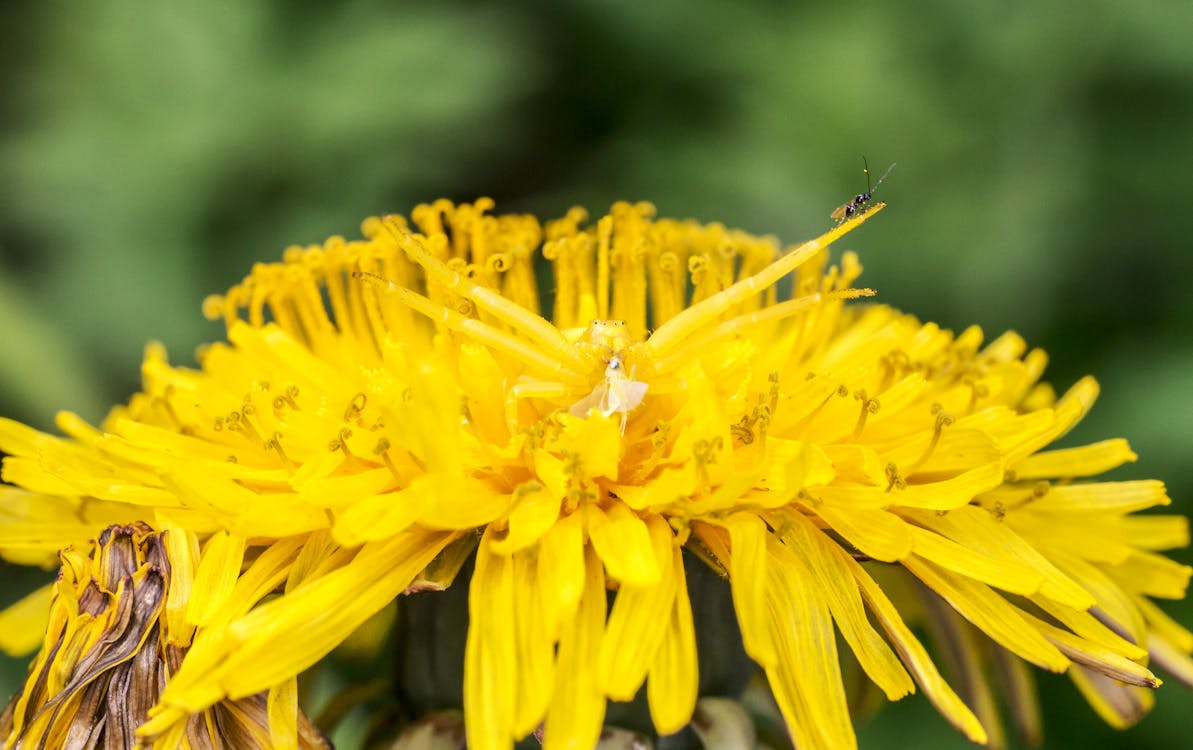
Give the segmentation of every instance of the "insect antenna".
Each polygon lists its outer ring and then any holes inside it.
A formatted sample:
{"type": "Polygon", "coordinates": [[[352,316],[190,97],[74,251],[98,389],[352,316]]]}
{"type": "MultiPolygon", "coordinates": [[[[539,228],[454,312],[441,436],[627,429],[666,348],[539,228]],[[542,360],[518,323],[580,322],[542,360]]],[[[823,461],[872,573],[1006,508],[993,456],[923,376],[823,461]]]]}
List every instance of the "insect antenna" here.
{"type": "Polygon", "coordinates": [[[872,195],[895,167],[895,163],[893,161],[884,172],[877,182],[874,184],[873,189],[869,188],[869,178],[868,165],[867,167],[868,189],[868,193],[872,195]]]}

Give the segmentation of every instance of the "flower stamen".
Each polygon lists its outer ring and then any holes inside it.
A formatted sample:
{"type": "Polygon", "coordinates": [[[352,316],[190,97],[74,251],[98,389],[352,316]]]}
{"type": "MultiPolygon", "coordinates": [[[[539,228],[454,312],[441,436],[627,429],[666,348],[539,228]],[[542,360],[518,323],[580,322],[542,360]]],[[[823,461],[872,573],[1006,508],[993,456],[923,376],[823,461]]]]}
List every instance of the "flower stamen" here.
{"type": "Polygon", "coordinates": [[[273,407],[277,413],[287,406],[295,411],[299,411],[300,409],[295,400],[299,394],[299,388],[295,385],[288,385],[283,395],[276,397],[273,401],[273,407]]]}
{"type": "Polygon", "coordinates": [[[388,453],[391,446],[390,440],[384,436],[378,439],[372,453],[379,457],[396,481],[401,482],[402,478],[388,453]]]}
{"type": "Polygon", "coordinates": [[[361,392],[354,395],[344,413],[344,422],[351,422],[355,421],[359,426],[362,415],[367,403],[367,395],[361,392]]]}
{"type": "Polygon", "coordinates": [[[271,450],[277,453],[286,467],[290,469],[296,468],[296,464],[288,457],[280,442],[282,436],[282,432],[274,432],[270,440],[264,446],[267,451],[271,450]]]}
{"type": "Polygon", "coordinates": [[[348,461],[355,462],[358,460],[348,447],[347,441],[353,435],[353,431],[347,427],[342,427],[339,431],[337,437],[328,443],[328,450],[334,452],[339,451],[343,453],[348,461]]]}
{"type": "Polygon", "coordinates": [[[914,473],[915,470],[929,460],[935,451],[941,438],[944,428],[953,424],[955,420],[954,417],[936,408],[936,416],[933,434],[924,452],[908,469],[909,473],[914,473]]]}
{"type": "Polygon", "coordinates": [[[853,393],[854,398],[861,402],[861,410],[851,438],[855,441],[859,439],[865,426],[867,416],[878,412],[880,408],[880,401],[876,398],[871,398],[867,396],[865,389],[859,389],[853,393]]]}

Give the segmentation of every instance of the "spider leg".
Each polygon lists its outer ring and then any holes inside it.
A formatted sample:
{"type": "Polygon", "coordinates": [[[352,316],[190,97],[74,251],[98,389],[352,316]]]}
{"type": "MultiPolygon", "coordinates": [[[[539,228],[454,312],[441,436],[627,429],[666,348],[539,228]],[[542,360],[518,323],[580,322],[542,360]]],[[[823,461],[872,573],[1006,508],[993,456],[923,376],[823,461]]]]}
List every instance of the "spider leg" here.
{"type": "Polygon", "coordinates": [[[655,366],[657,372],[669,372],[695,357],[697,352],[705,350],[716,342],[739,333],[755,325],[796,315],[830,301],[874,296],[874,290],[849,288],[830,292],[818,292],[782,302],[764,309],[741,315],[722,322],[713,328],[686,340],[675,348],[665,357],[657,361],[655,366]]]}
{"type": "Polygon", "coordinates": [[[551,401],[566,400],[574,396],[578,389],[565,383],[546,381],[524,381],[516,384],[506,392],[505,403],[506,418],[511,434],[517,433],[519,423],[519,404],[521,400],[533,398],[544,399],[551,401]]]}
{"type": "Polygon", "coordinates": [[[577,389],[561,382],[531,381],[529,382],[521,382],[513,386],[511,391],[515,398],[541,398],[545,399],[564,398],[577,389]]]}
{"type": "Polygon", "coordinates": [[[738,282],[682,311],[657,328],[645,342],[656,358],[663,358],[682,345],[689,336],[712,323],[727,310],[772,286],[832,243],[883,209],[886,204],[878,202],[868,211],[859,213],[815,239],[804,243],[757,273],[738,282]]]}
{"type": "Polygon", "coordinates": [[[547,380],[575,380],[582,377],[564,362],[551,356],[545,352],[529,345],[518,337],[432,301],[426,297],[372,273],[357,271],[353,275],[386,291],[396,294],[401,302],[434,321],[520,361],[536,374],[547,380]]]}
{"type": "Polygon", "coordinates": [[[427,276],[451,291],[472,301],[478,309],[484,310],[537,343],[544,349],[558,353],[559,359],[575,370],[582,370],[588,365],[573,350],[561,332],[547,320],[493,291],[477,284],[451,269],[428,252],[419,241],[404,231],[398,231],[393,224],[393,217],[386,217],[382,223],[391,233],[402,250],[426,272],[427,276]]]}

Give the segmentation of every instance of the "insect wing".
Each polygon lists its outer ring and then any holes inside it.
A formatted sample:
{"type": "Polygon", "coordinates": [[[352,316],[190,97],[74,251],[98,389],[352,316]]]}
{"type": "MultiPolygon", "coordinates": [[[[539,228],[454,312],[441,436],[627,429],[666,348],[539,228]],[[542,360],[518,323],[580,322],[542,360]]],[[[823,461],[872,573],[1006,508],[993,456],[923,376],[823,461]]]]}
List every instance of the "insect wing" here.
{"type": "Polygon", "coordinates": [[[625,414],[637,407],[644,398],[648,387],[648,383],[622,378],[615,378],[599,383],[590,393],[571,406],[568,413],[578,417],[586,417],[591,410],[595,410],[607,417],[615,413],[625,414]]]}
{"type": "Polygon", "coordinates": [[[599,384],[587,395],[572,405],[568,412],[573,416],[587,417],[590,410],[596,410],[607,416],[612,411],[607,409],[609,397],[609,383],[606,381],[599,384]]]}
{"type": "Polygon", "coordinates": [[[608,401],[606,414],[617,412],[626,413],[637,407],[644,398],[647,388],[647,384],[643,382],[625,379],[616,381],[610,381],[608,385],[608,401]]]}

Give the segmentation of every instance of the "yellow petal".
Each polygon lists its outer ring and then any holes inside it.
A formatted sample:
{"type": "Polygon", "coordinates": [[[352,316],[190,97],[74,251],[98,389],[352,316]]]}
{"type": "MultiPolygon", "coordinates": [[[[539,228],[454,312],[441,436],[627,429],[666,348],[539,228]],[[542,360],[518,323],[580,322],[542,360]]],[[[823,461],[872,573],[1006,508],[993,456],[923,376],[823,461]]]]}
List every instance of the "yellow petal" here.
{"type": "MultiPolygon", "coordinates": [[[[485,482],[471,478],[458,478],[430,474],[420,477],[428,482],[425,491],[433,494],[435,501],[424,506],[424,511],[419,520],[426,527],[444,529],[467,529],[481,526],[494,520],[506,512],[509,506],[509,496],[497,490],[485,482]]],[[[421,483],[418,479],[411,486],[421,483]]]]}
{"type": "Polygon", "coordinates": [[[616,417],[586,418],[569,418],[565,424],[564,434],[571,442],[580,458],[583,472],[589,477],[605,477],[616,482],[618,478],[622,441],[620,419],[616,417]]]}
{"type": "Polygon", "coordinates": [[[570,621],[583,593],[585,584],[585,549],[579,513],[564,517],[547,532],[539,546],[538,575],[547,601],[543,615],[547,618],[548,632],[555,635],[557,626],[570,621]]]}
{"type": "Polygon", "coordinates": [[[1193,572],[1193,568],[1176,562],[1168,558],[1149,552],[1137,551],[1125,561],[1106,569],[1108,573],[1127,589],[1153,597],[1171,599],[1181,599],[1185,597],[1190,577],[1193,572]]]}
{"type": "Polygon", "coordinates": [[[503,407],[505,395],[501,388],[503,373],[489,348],[470,342],[460,343],[458,356],[460,369],[469,375],[459,380],[467,401],[468,415],[490,444],[501,444],[509,435],[504,418],[503,407]]]}
{"type": "Polygon", "coordinates": [[[1109,725],[1117,729],[1125,729],[1131,727],[1149,711],[1154,703],[1154,690],[1132,685],[1126,685],[1098,672],[1078,665],[1069,671],[1069,676],[1098,716],[1109,725]]]}
{"type": "Polygon", "coordinates": [[[219,610],[223,608],[229,597],[240,572],[245,550],[245,538],[220,531],[208,541],[196,570],[186,615],[187,622],[193,625],[200,626],[209,624],[219,610]]]}
{"type": "Polygon", "coordinates": [[[656,731],[661,735],[677,732],[689,723],[696,705],[699,680],[696,643],[691,606],[689,599],[680,546],[673,546],[673,567],[676,578],[676,593],[667,626],[650,668],[647,687],[647,698],[656,731]]]}
{"type": "MultiPolygon", "coordinates": [[[[17,488],[0,486],[0,547],[10,559],[13,555],[26,555],[34,561],[50,558],[60,549],[73,545],[82,545],[95,536],[97,529],[101,527],[83,516],[77,500],[29,492],[17,488]]],[[[110,508],[114,508],[129,521],[136,520],[140,509],[103,503],[110,508]]]]}
{"type": "Polygon", "coordinates": [[[979,720],[942,677],[923,646],[904,622],[898,610],[879,586],[856,561],[844,555],[841,560],[853,575],[870,610],[886,632],[892,644],[918,684],[933,704],[949,722],[976,744],[986,745],[988,736],[979,720]]]}
{"type": "MultiPolygon", "coordinates": [[[[1031,599],[1043,611],[1077,636],[1102,649],[1114,653],[1123,658],[1133,660],[1144,660],[1147,655],[1147,651],[1131,640],[1132,636],[1128,633],[1124,635],[1117,632],[1090,613],[1071,609],[1053,602],[1043,597],[1037,596],[1031,599]]],[[[1102,611],[1101,616],[1107,616],[1102,611]]]]}
{"type": "Polygon", "coordinates": [[[899,517],[885,510],[847,507],[834,501],[825,501],[818,504],[814,502],[810,505],[811,509],[850,544],[867,556],[885,562],[893,562],[904,559],[912,552],[913,540],[907,524],[899,517]]]}
{"type": "Polygon", "coordinates": [[[434,487],[430,483],[417,481],[402,490],[357,498],[344,509],[335,513],[333,531],[336,541],[345,546],[357,546],[365,542],[382,540],[407,529],[426,513],[435,501],[434,487]]]}
{"type": "Polygon", "coordinates": [[[1100,564],[1118,565],[1127,560],[1135,551],[1132,546],[1116,536],[1108,536],[1092,532],[1087,521],[1093,520],[1095,528],[1102,518],[1091,514],[1059,513],[1039,513],[1027,508],[1006,514],[1004,521],[1007,526],[1049,558],[1065,555],[1100,564]],[[1057,533],[1058,529],[1063,529],[1064,533],[1057,533]]]}
{"type": "Polygon", "coordinates": [[[43,642],[49,620],[50,602],[55,587],[52,583],[35,590],[9,606],[0,613],[0,650],[9,655],[16,657],[25,656],[36,650],[43,642]]]}
{"type": "MultiPolygon", "coordinates": [[[[1093,378],[1087,376],[1076,383],[1056,402],[1051,411],[1052,421],[1043,429],[1026,436],[1012,446],[1004,446],[1008,449],[1006,457],[1008,465],[1013,465],[1062,437],[1087,414],[1099,394],[1099,386],[1093,378]]],[[[1031,413],[1044,416],[1050,413],[1046,410],[1031,413]]],[[[1030,404],[1024,404],[1024,408],[1035,408],[1030,404]]]]}
{"type": "Polygon", "coordinates": [[[333,569],[340,567],[351,559],[353,551],[340,547],[327,531],[318,531],[307,536],[296,558],[289,567],[284,588],[288,592],[297,588],[308,580],[316,578],[333,569]]]}
{"type": "MultiPolygon", "coordinates": [[[[80,494],[79,488],[67,482],[55,473],[48,472],[39,459],[16,455],[4,457],[0,479],[13,485],[17,485],[29,491],[54,496],[60,495],[69,497],[80,494]]],[[[8,492],[12,488],[3,488],[8,492]]]]}
{"type": "Polygon", "coordinates": [[[883,691],[889,700],[897,700],[915,690],[911,679],[888,645],[869,622],[858,590],[843,559],[849,555],[800,514],[790,513],[785,516],[791,522],[784,526],[784,540],[806,566],[810,582],[821,592],[838,628],[866,673],[883,691]]]}
{"type": "Polygon", "coordinates": [[[291,678],[269,690],[267,698],[267,709],[270,745],[278,750],[296,750],[298,737],[298,695],[296,678],[291,678]]]}
{"type": "Polygon", "coordinates": [[[660,569],[646,524],[626,506],[618,501],[603,510],[595,505],[587,505],[588,523],[588,532],[593,546],[606,566],[610,577],[624,585],[647,586],[657,583],[660,579],[660,569]]]}
{"type": "Polygon", "coordinates": [[[1185,653],[1193,653],[1193,633],[1178,623],[1147,598],[1142,596],[1133,596],[1133,600],[1144,616],[1152,633],[1170,643],[1172,647],[1185,653]]]}
{"type": "Polygon", "coordinates": [[[1163,483],[1155,480],[1140,480],[1136,481],[1084,483],[1051,487],[1047,493],[1031,502],[1032,510],[1039,512],[1082,513],[1093,512],[1110,512],[1125,513],[1157,506],[1169,505],[1171,501],[1168,497],[1163,483]]]}
{"type": "Polygon", "coordinates": [[[563,459],[546,450],[537,450],[533,452],[534,474],[555,496],[564,497],[568,494],[570,478],[566,465],[563,459]]]}
{"type": "MultiPolygon", "coordinates": [[[[1092,596],[1097,608],[1100,620],[1111,620],[1115,631],[1138,646],[1146,643],[1148,625],[1143,614],[1138,608],[1138,599],[1125,590],[1103,571],[1102,567],[1065,553],[1057,552],[1049,554],[1054,563],[1092,596]]],[[[1081,611],[1061,603],[1050,605],[1046,602],[1037,601],[1038,605],[1050,612],[1054,609],[1081,611]]],[[[1065,622],[1065,625],[1088,637],[1093,637],[1065,622]]]]}
{"type": "Polygon", "coordinates": [[[768,437],[765,448],[763,487],[780,494],[793,493],[802,487],[828,484],[835,476],[834,462],[820,446],[808,442],[768,437]]]}
{"type": "Polygon", "coordinates": [[[655,582],[642,585],[623,582],[617,593],[604,636],[600,654],[599,683],[603,691],[612,699],[626,701],[631,700],[643,682],[668,625],[669,614],[674,607],[677,585],[673,559],[674,535],[666,521],[661,516],[649,516],[647,522],[652,558],[660,574],[655,582]]]}
{"type": "Polygon", "coordinates": [[[1132,546],[1145,550],[1164,550],[1182,548],[1190,545],[1190,532],[1189,519],[1184,516],[1149,516],[1136,516],[1116,517],[1108,533],[1117,533],[1130,542],[1132,546]]]}
{"type": "Polygon", "coordinates": [[[727,519],[724,524],[730,535],[729,577],[736,612],[746,653],[763,667],[774,665],[776,656],[770,637],[766,608],[767,560],[766,536],[769,532],[761,520],[752,514],[738,513],[727,519]]]}
{"type": "Polygon", "coordinates": [[[665,468],[643,484],[629,485],[615,485],[611,490],[632,510],[641,510],[672,507],[687,502],[696,490],[696,473],[690,465],[677,468],[665,468]]]}
{"type": "Polygon", "coordinates": [[[894,506],[935,510],[950,510],[964,506],[979,494],[995,488],[1002,484],[1004,475],[1001,463],[995,462],[980,466],[950,479],[920,484],[909,484],[901,488],[855,486],[831,486],[814,488],[811,493],[825,502],[852,508],[880,509],[894,506]]]}
{"type": "Polygon", "coordinates": [[[586,547],[584,563],[585,575],[584,591],[575,615],[561,627],[556,667],[557,673],[567,677],[557,682],[545,721],[543,745],[544,750],[584,750],[595,747],[600,736],[605,713],[606,697],[598,686],[597,669],[605,625],[606,605],[605,581],[601,562],[591,547],[586,547]]]}
{"type": "Polygon", "coordinates": [[[213,623],[198,632],[181,670],[174,676],[158,704],[150,712],[150,719],[137,730],[140,735],[156,737],[155,744],[160,747],[175,747],[177,734],[185,729],[188,716],[220,700],[228,694],[219,677],[219,671],[225,667],[229,651],[234,651],[241,640],[229,632],[228,624],[246,615],[252,607],[281,586],[304,541],[301,537],[280,540],[262,551],[237,582],[232,595],[213,623]]]}
{"type": "Polygon", "coordinates": [[[895,489],[890,493],[892,503],[902,507],[912,507],[930,510],[950,510],[967,505],[975,496],[1002,483],[1004,474],[1002,464],[998,462],[991,462],[980,466],[950,479],[922,484],[910,484],[904,489],[895,489]]]}
{"type": "Polygon", "coordinates": [[[902,563],[930,588],[947,601],[950,606],[1001,645],[1027,661],[1054,672],[1062,672],[1070,665],[1069,661],[1034,628],[1023,617],[1019,610],[985,585],[940,569],[933,564],[913,555],[902,563]]]}
{"type": "Polygon", "coordinates": [[[855,444],[836,444],[823,446],[826,456],[831,460],[833,471],[841,481],[876,486],[885,482],[884,465],[872,447],[855,444]]]}
{"type": "Polygon", "coordinates": [[[548,707],[554,687],[555,640],[551,625],[555,619],[544,614],[554,593],[547,591],[541,585],[533,554],[520,553],[513,556],[513,601],[515,661],[517,666],[516,697],[513,720],[513,737],[518,738],[524,737],[539,725],[548,707]]]}
{"type": "Polygon", "coordinates": [[[1144,687],[1156,688],[1162,683],[1145,667],[1110,650],[1040,620],[1033,618],[1034,624],[1040,632],[1064,654],[1074,662],[1092,669],[1119,681],[1144,687]]]}
{"type": "Polygon", "coordinates": [[[989,556],[953,541],[934,532],[912,526],[915,554],[953,572],[1009,592],[1022,595],[1030,595],[1038,591],[1043,581],[1043,576],[1032,568],[1004,558],[1000,559],[989,556]]]}
{"type": "Polygon", "coordinates": [[[843,685],[832,618],[816,584],[783,544],[773,537],[768,537],[768,611],[770,618],[771,636],[776,648],[776,666],[765,669],[773,692],[797,746],[803,748],[856,748],[856,738],[850,718],[843,685]]]}
{"type": "MultiPolygon", "coordinates": [[[[922,511],[906,511],[906,515],[917,523],[955,541],[965,547],[995,559],[1006,560],[1013,569],[1021,570],[1025,566],[1041,578],[1038,591],[1044,596],[1077,610],[1086,610],[1095,603],[1089,592],[1062,571],[1030,541],[1016,533],[1012,525],[1001,521],[996,515],[976,506],[968,506],[943,514],[930,513],[922,511]]],[[[1056,537],[1056,526],[1049,530],[1051,536],[1056,537]]]]}
{"type": "Polygon", "coordinates": [[[1189,657],[1188,652],[1160,636],[1153,634],[1149,641],[1149,651],[1154,665],[1159,666],[1166,674],[1179,682],[1186,687],[1193,687],[1193,660],[1189,657]]]}
{"type": "Polygon", "coordinates": [[[918,482],[953,477],[976,466],[998,462],[1003,457],[998,445],[992,436],[981,430],[952,426],[943,428],[938,439],[928,432],[919,439],[880,453],[883,463],[892,462],[901,467],[906,466],[909,476],[914,476],[918,482]]]}
{"type": "MultiPolygon", "coordinates": [[[[159,703],[164,707],[194,713],[224,696],[239,698],[264,690],[295,675],[319,660],[377,611],[394,599],[452,537],[440,532],[419,532],[406,534],[384,543],[364,545],[350,564],[264,604],[226,626],[201,632],[183,665],[167,685],[159,703]]],[[[278,582],[286,577],[283,569],[278,582]]]]}
{"type": "MultiPolygon", "coordinates": [[[[753,287],[762,289],[795,270],[818,254],[821,250],[880,210],[886,204],[878,203],[869,210],[834,228],[817,239],[805,243],[749,279],[753,287]]],[[[656,352],[662,352],[696,332],[708,322],[707,314],[709,309],[718,310],[725,302],[715,297],[690,306],[657,328],[650,337],[648,343],[656,352]]]]}
{"type": "Polygon", "coordinates": [[[293,537],[280,540],[265,548],[241,575],[223,609],[219,610],[216,619],[206,629],[218,632],[217,625],[222,626],[243,616],[254,606],[285,583],[296,560],[305,547],[306,537],[293,537]]]}
{"type": "Polygon", "coordinates": [[[495,539],[492,543],[493,551],[500,554],[509,554],[528,547],[538,541],[551,527],[560,516],[561,498],[548,490],[540,483],[532,481],[518,486],[510,498],[510,503],[513,507],[508,518],[509,529],[504,539],[495,539]]]}
{"type": "Polygon", "coordinates": [[[58,440],[33,428],[11,419],[0,417],[0,451],[13,456],[36,456],[40,446],[48,442],[58,440]]]}
{"type": "Polygon", "coordinates": [[[162,478],[169,491],[185,504],[225,520],[224,525],[229,531],[245,537],[261,536],[278,537],[301,533],[328,526],[328,518],[321,509],[306,509],[295,507],[290,493],[262,494],[246,489],[234,481],[213,477],[197,468],[179,465],[173,468],[162,478]]]}
{"type": "Polygon", "coordinates": [[[487,541],[488,533],[478,549],[475,569],[469,587],[469,625],[465,653],[464,684],[463,688],[465,721],[468,747],[483,750],[510,748],[513,737],[514,708],[519,683],[514,634],[513,563],[510,556],[492,554],[487,541]]]}
{"type": "Polygon", "coordinates": [[[169,588],[166,603],[166,634],[172,645],[189,646],[194,628],[186,623],[186,615],[194,582],[196,562],[199,558],[200,545],[197,536],[177,523],[167,522],[158,526],[163,530],[167,553],[170,563],[169,588]]]}
{"type": "Polygon", "coordinates": [[[1124,439],[1112,439],[1101,442],[1074,448],[1061,449],[1037,453],[1022,460],[1011,467],[1014,477],[1020,480],[1095,476],[1137,459],[1136,455],[1124,439]]]}
{"type": "Polygon", "coordinates": [[[296,472],[289,483],[297,492],[296,500],[310,507],[327,508],[340,508],[356,498],[375,495],[382,492],[394,484],[394,476],[388,468],[366,470],[351,474],[338,473],[334,475],[312,476],[301,475],[296,472]]]}

